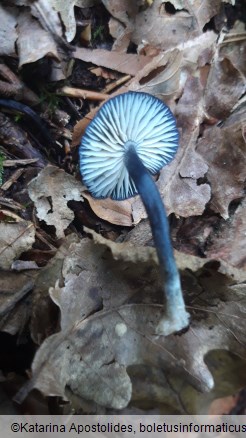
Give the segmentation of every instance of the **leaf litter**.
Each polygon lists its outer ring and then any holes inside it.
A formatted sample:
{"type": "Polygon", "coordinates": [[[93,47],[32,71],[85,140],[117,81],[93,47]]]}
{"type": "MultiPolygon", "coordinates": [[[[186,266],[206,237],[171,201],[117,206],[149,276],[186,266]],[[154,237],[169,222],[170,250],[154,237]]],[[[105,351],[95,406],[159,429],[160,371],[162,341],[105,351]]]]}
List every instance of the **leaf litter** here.
{"type": "MultiPolygon", "coordinates": [[[[21,401],[33,387],[39,389],[44,395],[59,396],[86,408],[89,413],[99,405],[102,412],[108,409],[133,413],[144,406],[144,412],[162,409],[166,412],[207,413],[213,400],[231,394],[246,383],[242,370],[245,365],[245,261],[244,246],[245,224],[244,179],[245,155],[245,65],[243,61],[246,41],[245,27],[238,20],[231,29],[217,23],[226,22],[223,1],[205,2],[203,9],[199,2],[163,1],[156,0],[141,8],[127,1],[102,0],[111,17],[110,31],[114,39],[112,50],[77,47],[73,55],[97,66],[114,70],[114,74],[128,74],[132,76],[110,96],[130,90],[148,92],[165,101],[175,114],[180,132],[180,148],[173,162],[160,172],[156,181],[169,214],[176,218],[171,233],[181,238],[175,255],[181,274],[185,300],[192,315],[191,326],[185,333],[165,337],[157,335],[156,328],[164,312],[155,251],[150,247],[152,239],[144,209],[139,197],[123,202],[94,200],[76,178],[53,166],[47,166],[29,183],[28,192],[36,208],[36,217],[40,223],[54,226],[56,238],[63,241],[55,256],[46,267],[34,272],[35,283],[24,273],[24,285],[13,289],[9,303],[4,298],[1,307],[4,316],[2,330],[15,335],[22,330],[21,319],[26,322],[31,315],[30,332],[33,340],[39,346],[32,365],[32,378],[16,397],[21,401]],[[124,243],[113,242],[85,228],[95,241],[73,234],[65,238],[76,222],[72,201],[81,202],[85,198],[96,215],[111,224],[135,228],[122,234],[118,240],[124,243]],[[183,232],[193,226],[197,232],[193,250],[189,249],[189,238],[183,232]],[[136,53],[126,53],[130,44],[135,45],[136,53]],[[223,385],[224,379],[231,382],[226,391],[223,385]],[[146,377],[149,383],[143,388],[143,381],[146,377]],[[221,376],[217,371],[223,361],[221,376]],[[239,379],[231,378],[234,371],[239,379]]],[[[68,42],[75,34],[74,4],[82,10],[93,5],[91,1],[70,1],[65,12],[63,1],[53,1],[54,9],[40,0],[19,19],[19,35],[18,50],[20,66],[32,62],[46,53],[59,63],[54,34],[61,36],[60,12],[68,42]],[[35,44],[25,47],[26,23],[34,23],[37,28],[35,44]],[[52,32],[48,34],[49,22],[45,23],[40,12],[48,7],[54,19],[52,32]]],[[[97,110],[90,104],[88,113],[75,127],[73,145],[77,144],[87,125],[97,110]]],[[[15,260],[34,243],[30,240],[3,261],[4,269],[9,269],[15,260]]],[[[12,39],[7,46],[2,44],[5,55],[13,53],[16,34],[12,31],[12,39]]],[[[4,10],[10,20],[5,23],[11,30],[17,21],[16,9],[10,18],[8,10],[4,10]]],[[[10,224],[12,232],[20,224],[10,224]]]]}
{"type": "MultiPolygon", "coordinates": [[[[160,284],[158,284],[157,267],[150,260],[148,248],[140,248],[141,255],[136,255],[138,249],[126,243],[124,250],[120,248],[115,262],[105,249],[105,245],[116,248],[118,244],[110,242],[98,235],[96,238],[103,243],[95,250],[95,245],[91,240],[85,239],[78,243],[72,243],[69,249],[69,254],[64,258],[62,271],[64,286],[60,287],[58,283],[50,291],[51,298],[61,309],[61,331],[47,338],[37,352],[32,367],[33,377],[30,386],[37,388],[46,395],[56,395],[67,399],[65,390],[66,386],[79,397],[109,408],[122,409],[128,405],[132,392],[132,384],[127,369],[138,364],[155,367],[182,376],[187,382],[198,390],[207,391],[213,389],[214,379],[203,359],[210,350],[222,349],[231,351],[245,361],[245,287],[235,290],[235,280],[209,266],[208,260],[202,259],[196,260],[193,274],[190,266],[183,265],[181,272],[185,299],[192,314],[191,328],[180,336],[171,335],[166,337],[156,335],[156,327],[163,313],[160,284]],[[197,271],[197,263],[201,267],[197,271]],[[145,263],[140,263],[141,258],[145,263]]],[[[179,257],[177,261],[179,267],[179,257]]]]}

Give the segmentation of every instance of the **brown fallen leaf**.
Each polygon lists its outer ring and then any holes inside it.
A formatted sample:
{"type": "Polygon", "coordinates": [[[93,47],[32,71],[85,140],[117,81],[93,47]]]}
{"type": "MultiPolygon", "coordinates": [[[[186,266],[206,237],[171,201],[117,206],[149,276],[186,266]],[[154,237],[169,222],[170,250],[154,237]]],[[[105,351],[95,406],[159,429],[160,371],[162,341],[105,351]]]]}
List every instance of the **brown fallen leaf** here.
{"type": "Polygon", "coordinates": [[[122,53],[114,51],[108,51],[104,49],[96,49],[92,50],[84,48],[77,48],[73,54],[74,57],[83,61],[92,63],[96,65],[112,69],[122,73],[131,75],[133,76],[153,59],[150,57],[128,53],[122,53]]]}
{"type": "Polygon", "coordinates": [[[132,226],[133,222],[132,221],[132,216],[131,212],[132,212],[131,206],[133,202],[134,202],[132,198],[127,200],[121,201],[114,201],[108,198],[103,200],[93,198],[88,192],[83,192],[83,197],[87,199],[93,211],[96,215],[102,219],[107,221],[113,224],[124,226],[132,226]]]}
{"type": "Polygon", "coordinates": [[[67,228],[74,218],[74,213],[67,205],[69,200],[83,201],[82,195],[83,187],[81,182],[75,180],[75,178],[62,170],[54,166],[49,165],[40,172],[38,176],[29,183],[28,188],[29,195],[36,207],[37,211],[37,215],[40,220],[44,220],[49,225],[53,225],[56,229],[56,233],[58,238],[64,237],[64,230],[67,228]]]}

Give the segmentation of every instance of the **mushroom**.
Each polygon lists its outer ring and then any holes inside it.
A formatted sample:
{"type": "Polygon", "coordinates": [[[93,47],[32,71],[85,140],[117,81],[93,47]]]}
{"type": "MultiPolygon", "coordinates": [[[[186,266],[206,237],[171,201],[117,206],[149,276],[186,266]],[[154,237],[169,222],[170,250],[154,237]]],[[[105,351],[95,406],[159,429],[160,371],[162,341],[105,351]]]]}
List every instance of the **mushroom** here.
{"type": "Polygon", "coordinates": [[[146,93],[130,91],[112,98],[102,105],[97,114],[88,126],[82,139],[79,151],[80,161],[80,170],[85,184],[94,198],[104,198],[109,197],[116,200],[122,200],[133,196],[139,193],[147,212],[159,261],[161,277],[162,278],[166,303],[165,308],[165,314],[159,323],[157,329],[158,334],[167,335],[185,328],[189,323],[189,315],[186,311],[181,288],[179,273],[175,261],[170,236],[168,218],[157,187],[151,176],[157,173],[161,168],[172,160],[178,148],[179,135],[176,125],[175,119],[170,110],[162,101],[146,93]]]}

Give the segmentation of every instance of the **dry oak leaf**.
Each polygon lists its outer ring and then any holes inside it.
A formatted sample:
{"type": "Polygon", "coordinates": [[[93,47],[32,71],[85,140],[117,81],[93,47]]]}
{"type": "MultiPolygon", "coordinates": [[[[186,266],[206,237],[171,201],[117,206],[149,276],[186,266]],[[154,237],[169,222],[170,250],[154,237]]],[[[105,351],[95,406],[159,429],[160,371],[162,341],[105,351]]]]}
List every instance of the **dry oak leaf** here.
{"type": "Polygon", "coordinates": [[[244,196],[245,169],[246,161],[246,152],[245,129],[246,118],[245,113],[245,104],[236,111],[219,127],[217,126],[207,127],[202,136],[198,141],[197,147],[197,151],[208,166],[207,178],[211,186],[212,195],[211,202],[211,208],[225,219],[229,218],[228,209],[231,202],[244,196]]]}
{"type": "Polygon", "coordinates": [[[37,215],[40,220],[44,220],[49,225],[53,225],[56,229],[56,233],[58,238],[64,237],[64,231],[74,219],[74,213],[67,205],[69,200],[83,201],[82,193],[83,189],[82,184],[73,177],[62,170],[54,166],[48,165],[40,172],[38,176],[29,183],[28,188],[29,195],[34,203],[37,210],[37,215]]]}
{"type": "Polygon", "coordinates": [[[137,45],[141,44],[143,40],[151,45],[159,48],[164,51],[173,48],[179,44],[195,38],[202,33],[194,16],[187,11],[187,7],[183,11],[178,11],[173,15],[166,12],[165,5],[162,0],[154,0],[153,4],[147,10],[138,13],[134,21],[134,29],[130,40],[137,45]]]}
{"type": "MultiPolygon", "coordinates": [[[[187,217],[202,214],[208,201],[210,200],[211,194],[210,186],[206,183],[198,184],[198,179],[204,177],[208,170],[208,166],[205,160],[196,150],[197,139],[199,134],[199,127],[204,118],[203,105],[203,90],[201,85],[199,79],[191,76],[187,79],[182,97],[180,99],[175,111],[178,126],[181,130],[180,141],[180,145],[175,157],[170,164],[164,167],[161,172],[157,184],[168,214],[173,212],[178,216],[187,217]]],[[[139,199],[132,207],[134,213],[135,207],[139,208],[139,199]]]]}
{"type": "MultiPolygon", "coordinates": [[[[126,262],[138,263],[139,262],[144,263],[151,261],[158,265],[158,259],[155,248],[148,246],[146,246],[151,237],[150,227],[145,227],[142,222],[140,229],[140,236],[137,231],[138,227],[134,228],[128,235],[123,243],[117,243],[105,238],[91,229],[84,227],[84,231],[91,235],[96,243],[105,246],[110,249],[115,260],[118,260],[126,262]]],[[[202,258],[179,251],[174,250],[174,255],[176,260],[177,266],[180,271],[190,270],[192,272],[198,271],[208,263],[219,262],[220,266],[217,266],[217,270],[228,277],[232,278],[239,283],[246,281],[246,271],[240,268],[236,268],[221,257],[207,258],[202,258]]]]}
{"type": "Polygon", "coordinates": [[[224,260],[231,265],[246,271],[246,256],[245,252],[246,244],[246,199],[244,199],[232,216],[222,225],[220,232],[216,235],[212,236],[211,241],[206,252],[207,257],[216,259],[220,259],[224,260]]]}
{"type": "Polygon", "coordinates": [[[50,290],[51,297],[61,308],[61,332],[53,335],[46,339],[37,352],[32,367],[33,377],[27,388],[24,388],[19,396],[19,400],[32,388],[36,388],[47,395],[69,397],[65,390],[66,386],[78,397],[95,402],[102,406],[118,409],[126,407],[131,399],[132,385],[127,370],[129,366],[140,364],[157,367],[178,375],[202,391],[211,390],[214,383],[213,378],[204,360],[204,356],[211,350],[218,349],[229,350],[246,360],[245,330],[246,324],[246,296],[242,289],[235,288],[235,281],[217,272],[214,268],[205,266],[192,275],[186,270],[182,272],[182,280],[185,292],[185,299],[193,313],[191,327],[187,332],[179,336],[171,335],[167,337],[156,336],[156,327],[163,314],[163,305],[157,303],[161,301],[157,270],[151,262],[137,263],[114,261],[103,245],[97,246],[90,240],[84,239],[79,243],[73,243],[63,265],[64,287],[56,286],[50,290]]]}
{"type": "Polygon", "coordinates": [[[0,223],[0,269],[10,269],[13,261],[19,257],[23,252],[31,248],[35,240],[35,231],[34,227],[32,223],[27,221],[23,221],[16,223],[0,223]]]}

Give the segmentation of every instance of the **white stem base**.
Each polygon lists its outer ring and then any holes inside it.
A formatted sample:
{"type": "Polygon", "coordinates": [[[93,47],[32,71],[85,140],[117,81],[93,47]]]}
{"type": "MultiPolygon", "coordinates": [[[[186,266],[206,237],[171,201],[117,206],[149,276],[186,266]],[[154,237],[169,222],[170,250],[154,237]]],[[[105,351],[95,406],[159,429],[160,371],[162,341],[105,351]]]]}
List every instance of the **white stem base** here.
{"type": "Polygon", "coordinates": [[[186,310],[180,283],[179,274],[177,274],[177,277],[168,282],[165,283],[166,307],[166,311],[159,323],[156,329],[156,333],[159,335],[166,336],[179,331],[185,328],[189,325],[190,317],[189,313],[186,310]]]}

